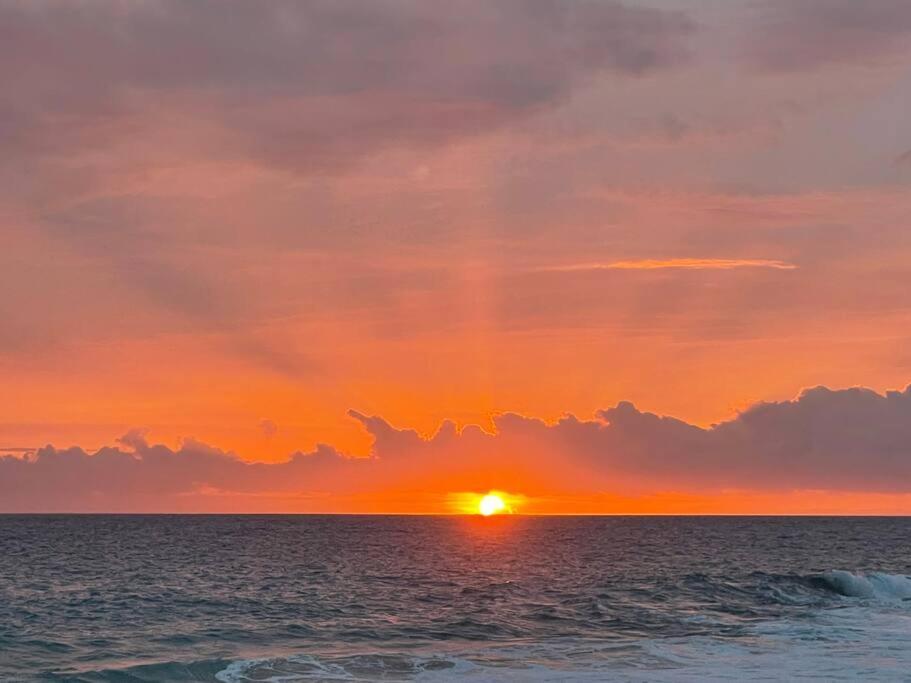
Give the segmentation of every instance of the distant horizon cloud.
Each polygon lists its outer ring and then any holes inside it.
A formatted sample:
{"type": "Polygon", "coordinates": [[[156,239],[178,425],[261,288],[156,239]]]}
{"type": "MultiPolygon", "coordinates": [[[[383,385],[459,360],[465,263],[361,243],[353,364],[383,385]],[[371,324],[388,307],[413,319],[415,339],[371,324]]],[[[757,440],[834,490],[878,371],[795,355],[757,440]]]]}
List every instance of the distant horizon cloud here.
{"type": "Polygon", "coordinates": [[[732,489],[781,494],[798,490],[903,495],[911,493],[911,385],[903,390],[880,393],[859,387],[836,390],[820,387],[804,390],[795,400],[757,403],[729,420],[704,428],[674,418],[643,412],[624,400],[584,421],[570,414],[553,423],[513,413],[494,416],[494,432],[444,421],[432,436],[423,437],[413,430],[396,428],[382,418],[349,411],[374,439],[368,457],[351,457],[325,444],[308,453],[296,452],[286,461],[273,463],[253,462],[193,439],[185,439],[177,449],[149,443],[143,430],[134,429],[119,440],[120,445],[89,453],[80,448],[58,449],[49,445],[32,453],[0,456],[0,511],[129,511],[206,510],[211,502],[238,501],[257,510],[261,500],[345,511],[345,500],[387,511],[389,495],[417,491],[440,512],[449,493],[493,488],[541,500],[551,496],[584,500],[598,495],[646,497],[670,491],[716,496],[732,489]]]}

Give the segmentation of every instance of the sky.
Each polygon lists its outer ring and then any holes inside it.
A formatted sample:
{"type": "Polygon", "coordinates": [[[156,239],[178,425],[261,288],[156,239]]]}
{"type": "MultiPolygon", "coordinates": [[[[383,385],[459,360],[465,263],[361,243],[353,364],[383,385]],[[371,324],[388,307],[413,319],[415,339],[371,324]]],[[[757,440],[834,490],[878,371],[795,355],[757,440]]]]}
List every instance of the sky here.
{"type": "Polygon", "coordinates": [[[0,511],[447,512],[472,492],[508,491],[517,511],[535,513],[911,513],[911,310],[911,4],[904,0],[469,0],[446,4],[418,1],[0,0],[0,388],[0,511]]]}

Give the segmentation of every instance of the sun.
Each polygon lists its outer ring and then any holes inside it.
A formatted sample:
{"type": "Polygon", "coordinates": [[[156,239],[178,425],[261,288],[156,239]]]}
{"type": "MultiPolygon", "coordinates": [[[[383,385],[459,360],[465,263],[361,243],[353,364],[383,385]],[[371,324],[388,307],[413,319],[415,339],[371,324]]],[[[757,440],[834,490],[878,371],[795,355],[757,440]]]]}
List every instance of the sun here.
{"type": "Polygon", "coordinates": [[[512,515],[526,503],[528,499],[523,495],[511,493],[497,489],[487,489],[486,492],[476,491],[453,492],[448,494],[448,506],[452,514],[469,515],[479,515],[485,517],[497,515],[512,515]]]}
{"type": "Polygon", "coordinates": [[[491,493],[481,497],[478,506],[478,510],[481,515],[487,517],[504,511],[507,509],[504,500],[498,495],[491,493]]]}

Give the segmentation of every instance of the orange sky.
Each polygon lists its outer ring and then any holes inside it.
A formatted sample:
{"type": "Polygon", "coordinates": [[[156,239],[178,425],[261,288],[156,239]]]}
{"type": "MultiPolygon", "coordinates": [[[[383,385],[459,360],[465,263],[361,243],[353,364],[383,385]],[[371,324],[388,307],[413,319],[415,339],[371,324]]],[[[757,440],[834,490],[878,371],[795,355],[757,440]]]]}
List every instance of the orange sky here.
{"type": "MultiPolygon", "coordinates": [[[[446,511],[447,494],[496,488],[527,496],[526,512],[910,512],[906,491],[857,467],[851,482],[826,478],[849,454],[819,452],[820,431],[844,420],[839,396],[819,408],[793,400],[807,387],[902,389],[910,381],[911,161],[911,12],[904,3],[668,2],[467,4],[456,10],[416,2],[252,5],[230,0],[231,13],[206,5],[92,3],[70,11],[59,4],[8,3],[0,12],[11,37],[0,72],[7,87],[0,97],[0,370],[7,397],[0,420],[0,453],[75,446],[90,454],[137,428],[179,455],[184,441],[204,442],[247,461],[278,463],[326,444],[343,457],[378,457],[377,436],[347,414],[352,409],[430,439],[445,419],[495,432],[495,416],[510,412],[552,424],[568,413],[587,423],[622,402],[702,428],[721,422],[746,430],[737,415],[760,402],[778,402],[802,417],[763,428],[787,430],[788,455],[818,462],[819,478],[791,472],[766,431],[735,443],[778,467],[775,477],[714,476],[725,464],[698,465],[695,479],[656,459],[647,471],[623,472],[578,459],[571,442],[523,459],[495,452],[469,472],[427,463],[409,452],[417,478],[386,474],[382,486],[347,491],[341,474],[296,482],[293,491],[224,491],[206,481],[186,480],[149,508],[243,510],[446,511]]],[[[846,436],[859,460],[881,461],[887,475],[904,476],[904,431],[877,439],[860,427],[846,436]]],[[[904,402],[858,399],[859,424],[898,424],[904,402]]],[[[128,505],[100,489],[70,501],[74,507],[128,505]]],[[[599,445],[612,463],[632,441],[599,445]]],[[[36,482],[36,509],[56,490],[36,482]]],[[[698,457],[683,446],[665,458],[698,457]]]]}

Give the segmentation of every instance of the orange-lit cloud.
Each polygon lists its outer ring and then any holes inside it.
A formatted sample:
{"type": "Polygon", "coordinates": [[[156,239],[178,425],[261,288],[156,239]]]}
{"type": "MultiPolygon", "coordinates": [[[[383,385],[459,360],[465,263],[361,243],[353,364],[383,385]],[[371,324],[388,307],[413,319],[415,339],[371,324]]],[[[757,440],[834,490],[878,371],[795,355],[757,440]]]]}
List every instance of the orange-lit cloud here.
{"type": "Polygon", "coordinates": [[[195,441],[186,441],[176,450],[150,443],[136,430],[120,439],[121,446],[88,453],[78,448],[59,450],[49,446],[29,455],[0,457],[0,498],[4,511],[86,511],[249,510],[322,511],[429,512],[474,511],[485,491],[498,491],[508,507],[530,513],[593,512],[758,511],[802,512],[824,508],[843,512],[866,511],[894,500],[904,512],[910,494],[911,460],[904,456],[911,434],[911,388],[882,395],[866,389],[830,390],[819,386],[788,402],[757,404],[731,420],[705,429],[671,418],[642,412],[623,402],[587,421],[568,416],[553,424],[514,414],[496,416],[494,432],[444,423],[432,437],[424,438],[413,431],[394,428],[383,419],[352,412],[373,437],[373,450],[368,458],[351,458],[326,445],[278,463],[253,463],[195,441]],[[811,503],[798,503],[794,491],[813,491],[811,503]],[[840,502],[836,491],[849,494],[840,502]]]}
{"type": "Polygon", "coordinates": [[[652,259],[624,260],[605,263],[583,263],[549,267],[544,270],[563,272],[606,270],[654,270],[658,269],[727,270],[738,268],[768,268],[782,270],[792,270],[796,268],[794,264],[779,260],[761,259],[684,258],[674,258],[672,259],[652,259]]]}

